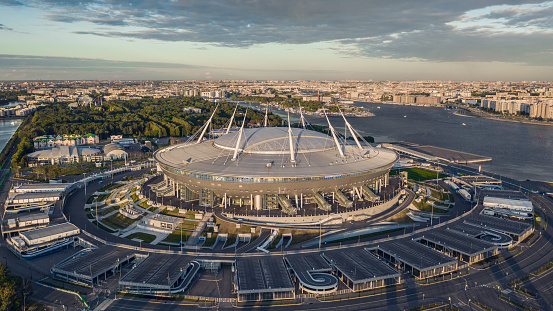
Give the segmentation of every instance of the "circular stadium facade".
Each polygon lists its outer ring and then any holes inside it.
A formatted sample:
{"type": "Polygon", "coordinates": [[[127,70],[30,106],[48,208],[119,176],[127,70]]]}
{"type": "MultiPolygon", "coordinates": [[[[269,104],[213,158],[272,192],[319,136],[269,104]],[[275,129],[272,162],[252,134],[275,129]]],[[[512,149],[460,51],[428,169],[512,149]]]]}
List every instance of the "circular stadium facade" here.
{"type": "Polygon", "coordinates": [[[167,183],[173,187],[174,194],[184,200],[199,200],[200,204],[211,205],[249,204],[257,209],[266,209],[279,208],[291,215],[296,214],[296,209],[306,203],[317,203],[321,209],[328,209],[330,204],[323,198],[330,193],[342,204],[347,206],[353,198],[365,196],[373,191],[377,192],[380,186],[386,185],[390,169],[398,159],[398,155],[392,150],[352,144],[340,144],[337,139],[322,133],[298,128],[276,127],[245,128],[210,140],[196,141],[163,148],[155,152],[154,157],[165,176],[167,183]]]}

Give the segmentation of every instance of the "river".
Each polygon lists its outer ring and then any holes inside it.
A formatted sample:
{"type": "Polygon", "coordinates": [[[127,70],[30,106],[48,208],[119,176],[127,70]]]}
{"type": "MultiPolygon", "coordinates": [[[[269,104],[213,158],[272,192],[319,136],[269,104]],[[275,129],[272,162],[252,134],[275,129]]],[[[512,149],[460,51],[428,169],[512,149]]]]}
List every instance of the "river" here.
{"type": "Polygon", "coordinates": [[[0,119],[0,151],[2,150],[13,135],[21,123],[23,119],[0,119]]]}
{"type": "MultiPolygon", "coordinates": [[[[447,110],[443,108],[408,106],[374,103],[356,103],[375,114],[375,117],[353,118],[347,118],[353,127],[363,135],[373,136],[376,142],[392,142],[403,141],[415,143],[422,145],[431,145],[491,157],[493,161],[480,164],[483,170],[489,171],[519,180],[553,181],[553,126],[510,122],[482,118],[461,116],[454,114],[456,110],[447,110]]],[[[341,117],[330,117],[331,122],[336,129],[343,133],[344,123],[341,117]]],[[[316,116],[305,116],[312,124],[326,124],[326,119],[316,116]]],[[[291,115],[292,122],[297,122],[298,115],[291,115]]],[[[273,111],[285,118],[284,112],[273,111]]]]}

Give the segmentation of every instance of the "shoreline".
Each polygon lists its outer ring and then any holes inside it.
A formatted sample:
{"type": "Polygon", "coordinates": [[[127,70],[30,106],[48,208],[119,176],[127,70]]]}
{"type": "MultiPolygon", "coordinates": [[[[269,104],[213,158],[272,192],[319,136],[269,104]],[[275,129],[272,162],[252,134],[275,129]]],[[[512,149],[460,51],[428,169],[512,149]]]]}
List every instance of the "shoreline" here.
{"type": "Polygon", "coordinates": [[[471,117],[482,118],[492,120],[503,121],[515,123],[522,123],[536,125],[540,125],[553,126],[553,123],[551,122],[536,121],[516,120],[501,118],[490,116],[483,116],[472,114],[473,113],[467,114],[460,114],[458,110],[453,114],[455,115],[465,117],[471,117]]]}
{"type": "MultiPolygon", "coordinates": [[[[474,117],[487,119],[494,120],[511,122],[516,123],[521,123],[537,125],[542,125],[553,126],[553,122],[538,121],[522,120],[515,120],[502,118],[491,116],[485,116],[474,114],[471,111],[470,114],[463,114],[459,113],[459,109],[455,108],[451,108],[457,110],[453,114],[458,116],[469,117],[474,117]]],[[[355,104],[369,103],[370,104],[380,104],[400,106],[413,106],[417,107],[436,108],[445,108],[445,106],[439,106],[424,104],[425,105],[409,104],[402,103],[382,102],[368,102],[356,101],[355,104]]]]}

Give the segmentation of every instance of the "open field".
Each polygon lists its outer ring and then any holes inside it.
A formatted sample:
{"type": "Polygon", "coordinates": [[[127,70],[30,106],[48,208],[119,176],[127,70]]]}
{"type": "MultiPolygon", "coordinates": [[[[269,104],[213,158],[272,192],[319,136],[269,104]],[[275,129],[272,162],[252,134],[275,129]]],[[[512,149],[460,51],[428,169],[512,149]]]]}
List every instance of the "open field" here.
{"type": "Polygon", "coordinates": [[[117,213],[101,220],[101,222],[102,222],[109,226],[113,228],[119,229],[123,229],[128,227],[129,225],[138,220],[138,219],[134,220],[130,218],[124,216],[124,215],[117,213]]]}
{"type": "Polygon", "coordinates": [[[392,170],[390,171],[390,175],[398,175],[400,171],[406,171],[408,174],[408,179],[411,179],[417,181],[421,181],[430,180],[438,178],[442,178],[446,177],[446,176],[442,174],[438,174],[438,177],[436,172],[424,170],[425,169],[415,168],[408,168],[410,169],[392,170]]]}
{"type": "Polygon", "coordinates": [[[162,242],[171,243],[179,243],[181,240],[181,233],[182,235],[182,240],[183,242],[187,241],[190,236],[192,232],[191,231],[179,230],[177,229],[167,236],[162,242]]]}
{"type": "Polygon", "coordinates": [[[154,241],[156,237],[157,236],[141,232],[135,232],[125,237],[125,238],[130,239],[139,239],[146,243],[150,243],[154,241]]]}

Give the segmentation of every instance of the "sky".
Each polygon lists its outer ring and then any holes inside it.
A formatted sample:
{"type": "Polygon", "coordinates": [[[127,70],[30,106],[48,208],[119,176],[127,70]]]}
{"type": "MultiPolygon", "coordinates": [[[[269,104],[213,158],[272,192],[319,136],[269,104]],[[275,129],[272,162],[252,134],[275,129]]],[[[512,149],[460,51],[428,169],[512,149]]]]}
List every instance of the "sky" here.
{"type": "Polygon", "coordinates": [[[516,81],[553,80],[553,1],[467,0],[184,0],[0,0],[0,80],[90,80],[101,79],[134,80],[182,80],[197,79],[234,80],[439,80],[516,81]]]}

